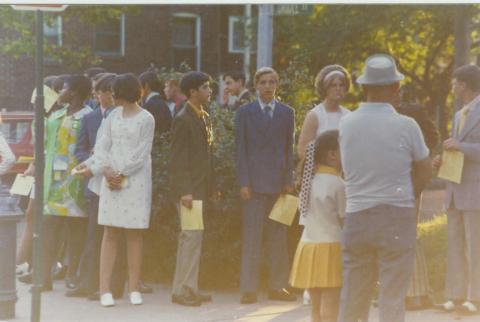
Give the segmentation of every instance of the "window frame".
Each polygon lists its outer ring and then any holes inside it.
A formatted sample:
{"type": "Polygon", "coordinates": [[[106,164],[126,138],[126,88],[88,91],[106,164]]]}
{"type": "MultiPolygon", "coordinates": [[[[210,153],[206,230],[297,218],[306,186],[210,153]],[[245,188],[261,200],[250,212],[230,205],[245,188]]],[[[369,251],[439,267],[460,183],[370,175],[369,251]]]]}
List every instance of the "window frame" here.
{"type": "Polygon", "coordinates": [[[121,57],[125,56],[125,22],[126,18],[124,13],[120,17],[120,28],[119,32],[120,40],[120,46],[119,51],[114,52],[112,51],[103,51],[97,50],[96,45],[97,45],[96,40],[97,42],[97,30],[94,30],[93,35],[93,45],[94,53],[99,56],[106,57],[121,57]]]}
{"type": "MultiPolygon", "coordinates": [[[[245,51],[245,43],[241,49],[235,48],[234,47],[234,24],[240,22],[242,18],[243,17],[239,15],[235,15],[233,16],[229,16],[228,25],[228,51],[229,53],[238,54],[243,54],[245,51]]],[[[256,52],[256,45],[253,41],[250,47],[250,52],[251,54],[256,52]]],[[[251,40],[255,40],[255,37],[251,37],[254,38],[251,40]]]]}
{"type": "MultiPolygon", "coordinates": [[[[195,47],[191,48],[195,50],[195,57],[196,69],[199,70],[201,69],[201,52],[202,54],[201,47],[201,16],[197,14],[180,12],[173,13],[173,18],[172,27],[175,28],[175,18],[182,18],[195,19],[195,47]]],[[[172,37],[172,48],[174,49],[178,48],[179,49],[184,49],[187,47],[176,46],[174,43],[172,37]]],[[[173,35],[173,29],[172,32],[173,35]]]]}

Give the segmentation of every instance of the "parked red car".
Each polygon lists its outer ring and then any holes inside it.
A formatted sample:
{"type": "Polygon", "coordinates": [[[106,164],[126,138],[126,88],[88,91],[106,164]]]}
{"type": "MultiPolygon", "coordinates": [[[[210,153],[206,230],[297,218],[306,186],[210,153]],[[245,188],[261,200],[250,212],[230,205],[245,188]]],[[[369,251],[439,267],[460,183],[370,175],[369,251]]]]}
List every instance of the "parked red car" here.
{"type": "Polygon", "coordinates": [[[29,162],[22,162],[18,161],[19,156],[28,157],[32,157],[34,151],[31,126],[34,119],[34,111],[9,111],[0,113],[2,122],[0,127],[7,142],[11,148],[17,159],[17,161],[9,172],[12,173],[21,173],[25,171],[29,162]]]}

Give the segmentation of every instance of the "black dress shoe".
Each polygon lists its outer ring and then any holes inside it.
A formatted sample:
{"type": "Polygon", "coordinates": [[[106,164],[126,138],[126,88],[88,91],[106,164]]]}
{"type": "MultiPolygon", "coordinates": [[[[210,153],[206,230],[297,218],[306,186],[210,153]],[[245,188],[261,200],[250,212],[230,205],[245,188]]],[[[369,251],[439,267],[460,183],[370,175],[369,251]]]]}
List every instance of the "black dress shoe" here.
{"type": "Polygon", "coordinates": [[[153,288],[150,286],[146,284],[142,281],[140,281],[140,284],[139,289],[140,293],[147,294],[153,293],[153,288]]]}
{"type": "Polygon", "coordinates": [[[53,270],[52,272],[52,276],[53,280],[62,280],[65,278],[67,271],[68,268],[69,267],[61,265],[59,269],[58,264],[57,264],[53,270]]]}
{"type": "Polygon", "coordinates": [[[180,295],[172,294],[172,303],[175,303],[180,305],[189,306],[199,306],[201,305],[201,301],[197,298],[184,295],[180,295]]]}
{"type": "Polygon", "coordinates": [[[71,277],[67,276],[65,279],[65,286],[69,289],[76,289],[77,287],[77,281],[76,277],[71,277]]]}
{"type": "Polygon", "coordinates": [[[100,299],[100,295],[99,291],[96,292],[88,294],[87,299],[90,301],[99,301],[100,299]]]}
{"type": "Polygon", "coordinates": [[[428,296],[427,295],[423,296],[415,296],[407,297],[405,302],[405,306],[406,310],[411,310],[409,311],[418,310],[424,310],[429,308],[433,305],[432,304],[428,296]]]}
{"type": "Polygon", "coordinates": [[[275,290],[269,291],[268,296],[268,298],[271,300],[284,301],[296,301],[296,297],[295,295],[290,293],[285,289],[281,289],[279,290],[275,290]]]}
{"type": "Polygon", "coordinates": [[[84,288],[78,287],[76,288],[67,290],[65,294],[66,297],[87,297],[88,293],[86,289],[84,288]]]}
{"type": "Polygon", "coordinates": [[[250,292],[246,292],[241,296],[240,303],[243,304],[252,304],[257,302],[257,297],[256,293],[250,292]]]}
{"type": "Polygon", "coordinates": [[[33,273],[31,272],[28,273],[20,276],[19,275],[18,280],[21,282],[27,284],[31,284],[33,279],[33,273]]]}

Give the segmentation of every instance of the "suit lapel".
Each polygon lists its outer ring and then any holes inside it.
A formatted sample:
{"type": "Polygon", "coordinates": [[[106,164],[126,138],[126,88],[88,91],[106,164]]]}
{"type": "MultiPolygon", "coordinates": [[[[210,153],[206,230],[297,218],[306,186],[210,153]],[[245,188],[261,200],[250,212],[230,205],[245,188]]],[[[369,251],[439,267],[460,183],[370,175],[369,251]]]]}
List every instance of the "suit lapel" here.
{"type": "Polygon", "coordinates": [[[192,108],[188,104],[184,107],[188,109],[187,110],[193,123],[195,124],[197,128],[199,128],[204,136],[207,141],[208,139],[208,135],[206,130],[206,126],[204,122],[200,119],[192,108]]]}
{"type": "MultiPolygon", "coordinates": [[[[472,110],[467,116],[462,130],[459,136],[459,140],[463,140],[466,136],[480,121],[480,103],[475,105],[475,106],[472,110]]],[[[460,114],[458,118],[459,120],[460,118],[460,114]]]]}

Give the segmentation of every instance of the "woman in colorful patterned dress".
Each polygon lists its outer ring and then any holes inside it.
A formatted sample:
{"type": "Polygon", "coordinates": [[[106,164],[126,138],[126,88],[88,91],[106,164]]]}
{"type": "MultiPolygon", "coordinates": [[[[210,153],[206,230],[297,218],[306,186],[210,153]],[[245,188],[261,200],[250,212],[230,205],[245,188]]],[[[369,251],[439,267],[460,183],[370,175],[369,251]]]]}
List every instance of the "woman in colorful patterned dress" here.
{"type": "Polygon", "coordinates": [[[84,210],[83,187],[83,179],[79,176],[71,176],[71,170],[78,164],[74,154],[75,146],[79,132],[81,119],[93,109],[83,104],[91,92],[91,81],[83,75],[72,75],[65,82],[64,87],[59,96],[59,103],[66,106],[52,113],[46,121],[44,185],[44,245],[43,290],[52,290],[52,283],[50,271],[55,257],[62,227],[65,223],[67,231],[67,248],[70,258],[67,274],[71,279],[75,278],[79,260],[83,245],[86,228],[86,214],[84,210]]]}

